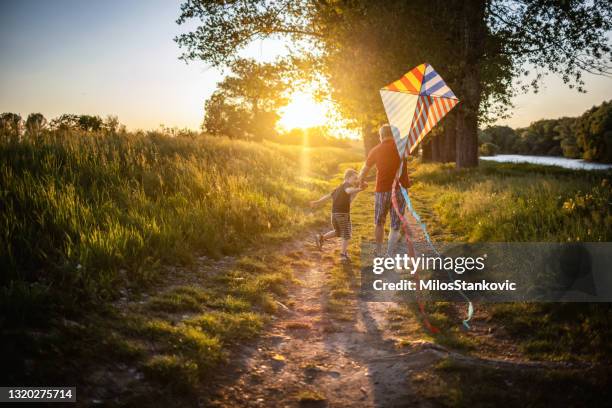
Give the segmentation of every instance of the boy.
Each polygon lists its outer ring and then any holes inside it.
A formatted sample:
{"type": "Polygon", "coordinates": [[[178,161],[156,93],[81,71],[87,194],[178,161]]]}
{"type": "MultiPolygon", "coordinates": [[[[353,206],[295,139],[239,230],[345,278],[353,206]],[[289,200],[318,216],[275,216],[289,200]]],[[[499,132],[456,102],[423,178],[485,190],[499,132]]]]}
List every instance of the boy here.
{"type": "Polygon", "coordinates": [[[347,169],[344,175],[344,182],[330,193],[317,200],[310,203],[310,207],[315,207],[332,198],[332,207],[331,222],[334,229],[324,234],[316,234],[315,241],[320,250],[324,241],[331,238],[336,237],[342,238],[341,261],[346,262],[350,261],[347,251],[349,241],[351,237],[352,227],[350,217],[350,206],[351,202],[359,192],[364,190],[368,185],[364,182],[360,184],[357,170],[351,169],[347,169]]]}

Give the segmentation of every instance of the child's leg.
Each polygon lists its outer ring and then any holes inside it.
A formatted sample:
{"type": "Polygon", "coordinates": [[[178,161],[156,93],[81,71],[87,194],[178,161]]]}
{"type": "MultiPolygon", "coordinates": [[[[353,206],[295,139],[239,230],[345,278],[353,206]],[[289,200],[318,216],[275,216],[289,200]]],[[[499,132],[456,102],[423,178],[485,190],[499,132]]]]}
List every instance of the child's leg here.
{"type": "Polygon", "coordinates": [[[347,239],[343,238],[342,240],[341,247],[341,254],[347,254],[348,247],[350,240],[351,239],[347,239]]]}

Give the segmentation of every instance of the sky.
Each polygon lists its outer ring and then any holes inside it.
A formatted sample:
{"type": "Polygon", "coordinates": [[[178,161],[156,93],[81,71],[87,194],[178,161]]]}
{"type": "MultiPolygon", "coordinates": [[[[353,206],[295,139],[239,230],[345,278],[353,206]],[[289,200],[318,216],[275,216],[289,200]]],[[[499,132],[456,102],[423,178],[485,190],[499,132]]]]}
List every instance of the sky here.
{"type": "MultiPolygon", "coordinates": [[[[186,63],[178,59],[181,51],[172,39],[184,29],[174,22],[179,14],[180,0],[112,0],[100,1],[78,0],[2,0],[0,6],[0,112],[16,112],[25,117],[32,112],[41,112],[49,119],[64,113],[115,115],[130,129],[152,129],[160,126],[198,129],[202,121],[204,101],[212,94],[223,73],[200,62],[186,63]]],[[[525,126],[537,119],[578,115],[588,108],[612,97],[612,78],[585,75],[587,94],[580,94],[564,86],[561,80],[554,77],[547,78],[540,94],[520,95],[513,100],[516,106],[512,118],[498,122],[514,127],[525,126]]],[[[259,41],[246,48],[242,55],[269,61],[285,51],[281,41],[259,41]]]]}

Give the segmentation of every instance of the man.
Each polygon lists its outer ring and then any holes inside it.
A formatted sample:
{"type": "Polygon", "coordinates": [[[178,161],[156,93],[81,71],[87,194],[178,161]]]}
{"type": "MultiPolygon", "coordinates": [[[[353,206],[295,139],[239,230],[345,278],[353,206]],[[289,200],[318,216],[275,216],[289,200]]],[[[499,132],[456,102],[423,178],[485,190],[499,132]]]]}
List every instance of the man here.
{"type": "MultiPolygon", "coordinates": [[[[381,256],[384,236],[384,229],[387,213],[391,210],[391,227],[388,239],[387,255],[392,256],[397,242],[400,237],[401,220],[392,207],[392,188],[395,177],[400,165],[400,158],[393,137],[392,127],[386,123],[379,130],[380,143],[371,150],[359,175],[359,181],[362,182],[371,168],[375,166],[377,170],[375,192],[375,225],[376,255],[381,256]]],[[[404,213],[405,202],[398,187],[395,194],[400,212],[404,213]]],[[[408,187],[409,182],[405,164],[399,181],[404,187],[408,187]]]]}

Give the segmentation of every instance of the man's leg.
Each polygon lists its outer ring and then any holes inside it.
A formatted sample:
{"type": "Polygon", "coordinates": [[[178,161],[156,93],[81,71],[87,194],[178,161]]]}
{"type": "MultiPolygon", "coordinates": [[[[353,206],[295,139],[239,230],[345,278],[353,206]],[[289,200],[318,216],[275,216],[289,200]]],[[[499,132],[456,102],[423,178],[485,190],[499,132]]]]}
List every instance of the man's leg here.
{"type": "MultiPolygon", "coordinates": [[[[395,256],[396,245],[399,240],[400,236],[401,220],[395,209],[396,208],[391,208],[391,227],[388,239],[387,252],[387,256],[395,256]]],[[[405,202],[402,194],[398,191],[396,191],[396,199],[398,206],[399,212],[404,215],[405,207],[405,202]]]]}
{"type": "Polygon", "coordinates": [[[382,254],[383,249],[384,235],[384,227],[386,219],[386,216],[389,211],[390,207],[390,202],[391,192],[375,192],[375,230],[376,250],[376,254],[378,255],[382,254]]]}
{"type": "Polygon", "coordinates": [[[384,235],[384,225],[376,225],[375,228],[376,251],[379,254],[382,250],[384,235]]]}

